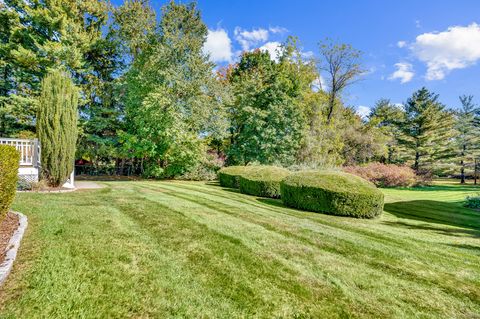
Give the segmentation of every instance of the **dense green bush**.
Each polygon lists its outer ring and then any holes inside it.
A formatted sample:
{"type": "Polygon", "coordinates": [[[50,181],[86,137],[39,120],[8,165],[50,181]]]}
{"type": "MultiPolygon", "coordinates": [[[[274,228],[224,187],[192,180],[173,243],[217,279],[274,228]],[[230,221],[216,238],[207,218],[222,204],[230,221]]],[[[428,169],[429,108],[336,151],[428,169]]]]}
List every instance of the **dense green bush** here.
{"type": "Polygon", "coordinates": [[[476,194],[475,196],[467,196],[466,199],[464,203],[464,207],[466,207],[474,209],[480,209],[480,194],[476,194]]]}
{"type": "Polygon", "coordinates": [[[372,218],[380,215],[383,210],[384,197],[382,192],[376,188],[373,184],[357,176],[348,173],[329,171],[303,171],[291,175],[282,181],[281,186],[281,197],[285,205],[301,209],[335,215],[346,216],[361,218],[372,218]]]}
{"type": "Polygon", "coordinates": [[[252,169],[253,166],[229,166],[223,168],[218,171],[218,178],[221,186],[226,187],[235,188],[239,188],[239,179],[241,175],[252,169]]]}
{"type": "Polygon", "coordinates": [[[288,170],[283,168],[272,166],[253,166],[250,170],[241,175],[239,181],[239,186],[241,193],[263,197],[280,198],[280,182],[291,173],[288,170]]]}
{"type": "Polygon", "coordinates": [[[15,196],[16,190],[16,185],[18,177],[18,171],[20,159],[20,155],[14,147],[5,145],[0,145],[0,221],[5,217],[15,196]]]}

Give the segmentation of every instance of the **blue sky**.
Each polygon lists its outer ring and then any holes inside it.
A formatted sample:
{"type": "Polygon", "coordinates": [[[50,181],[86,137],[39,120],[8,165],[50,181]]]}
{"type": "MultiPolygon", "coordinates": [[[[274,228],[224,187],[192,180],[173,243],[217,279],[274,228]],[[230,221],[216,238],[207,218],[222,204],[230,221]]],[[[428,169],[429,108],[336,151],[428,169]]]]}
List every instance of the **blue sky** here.
{"type": "MultiPolygon", "coordinates": [[[[458,96],[462,94],[473,94],[480,103],[480,12],[480,1],[421,1],[417,0],[389,1],[372,0],[360,1],[320,1],[306,0],[288,1],[284,0],[268,1],[225,1],[199,0],[198,4],[204,21],[212,32],[209,37],[209,49],[214,59],[221,65],[234,60],[242,49],[273,48],[277,42],[282,42],[290,34],[299,38],[303,51],[317,55],[317,43],[328,36],[336,41],[348,43],[364,53],[363,64],[369,71],[362,81],[351,87],[345,94],[347,104],[357,107],[370,107],[380,98],[389,98],[394,103],[404,102],[414,90],[424,86],[439,94],[441,101],[451,108],[458,107],[458,96]]],[[[153,8],[158,11],[165,1],[152,1],[153,8]]]]}

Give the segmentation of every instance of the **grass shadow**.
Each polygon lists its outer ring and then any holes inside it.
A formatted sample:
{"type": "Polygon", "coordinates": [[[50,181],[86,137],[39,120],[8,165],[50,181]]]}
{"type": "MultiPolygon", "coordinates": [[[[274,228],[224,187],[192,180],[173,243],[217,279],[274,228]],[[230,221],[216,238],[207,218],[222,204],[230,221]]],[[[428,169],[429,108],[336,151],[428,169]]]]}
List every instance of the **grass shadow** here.
{"type": "Polygon", "coordinates": [[[465,228],[464,231],[456,229],[440,228],[430,225],[415,225],[402,222],[389,222],[393,225],[402,227],[417,228],[427,230],[431,230],[449,234],[462,233],[478,237],[480,237],[480,214],[475,211],[462,207],[460,203],[444,202],[429,200],[414,200],[412,201],[403,201],[392,203],[386,203],[383,210],[392,214],[399,218],[425,222],[429,224],[437,224],[465,228]]]}
{"type": "Polygon", "coordinates": [[[257,201],[265,204],[272,205],[272,206],[286,208],[291,208],[289,207],[284,205],[281,199],[265,198],[256,198],[257,201]]]}

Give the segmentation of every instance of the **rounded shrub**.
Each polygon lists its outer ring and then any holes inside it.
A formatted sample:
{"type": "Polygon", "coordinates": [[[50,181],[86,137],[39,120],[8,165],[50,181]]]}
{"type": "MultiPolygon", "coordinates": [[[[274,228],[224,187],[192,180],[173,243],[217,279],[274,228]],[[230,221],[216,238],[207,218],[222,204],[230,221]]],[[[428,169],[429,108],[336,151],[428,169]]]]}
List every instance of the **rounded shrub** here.
{"type": "Polygon", "coordinates": [[[370,182],[352,174],[342,172],[326,171],[303,171],[291,175],[284,179],[281,184],[281,197],[284,204],[288,206],[305,210],[335,215],[362,218],[373,218],[380,215],[383,211],[384,199],[383,193],[370,182]]]}
{"type": "Polygon", "coordinates": [[[20,155],[14,146],[0,145],[0,221],[5,217],[8,212],[13,201],[16,193],[16,187],[18,176],[18,171],[20,159],[20,155]]]}
{"type": "Polygon", "coordinates": [[[240,176],[239,185],[240,191],[245,194],[253,195],[263,197],[280,198],[280,182],[291,173],[288,170],[283,168],[272,166],[252,166],[252,169],[251,169],[240,176]]]}
{"type": "Polygon", "coordinates": [[[223,168],[218,171],[218,177],[220,185],[224,187],[235,188],[239,188],[239,179],[241,175],[252,169],[253,166],[229,166],[223,168]]]}

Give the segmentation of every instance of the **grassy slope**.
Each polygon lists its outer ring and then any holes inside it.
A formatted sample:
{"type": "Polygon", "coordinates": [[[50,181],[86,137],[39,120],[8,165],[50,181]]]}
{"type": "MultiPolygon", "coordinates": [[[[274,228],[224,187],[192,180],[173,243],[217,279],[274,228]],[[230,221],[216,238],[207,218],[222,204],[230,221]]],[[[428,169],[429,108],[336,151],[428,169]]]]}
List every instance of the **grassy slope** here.
{"type": "Polygon", "coordinates": [[[389,317],[472,318],[480,314],[480,213],[462,208],[460,202],[473,188],[456,186],[439,186],[425,190],[386,190],[386,214],[375,220],[359,220],[298,211],[282,207],[279,201],[252,197],[203,183],[187,182],[117,182],[105,189],[63,194],[19,194],[14,208],[27,214],[30,224],[13,273],[0,293],[0,318],[48,318],[193,317],[363,317],[368,318],[389,317]]]}

